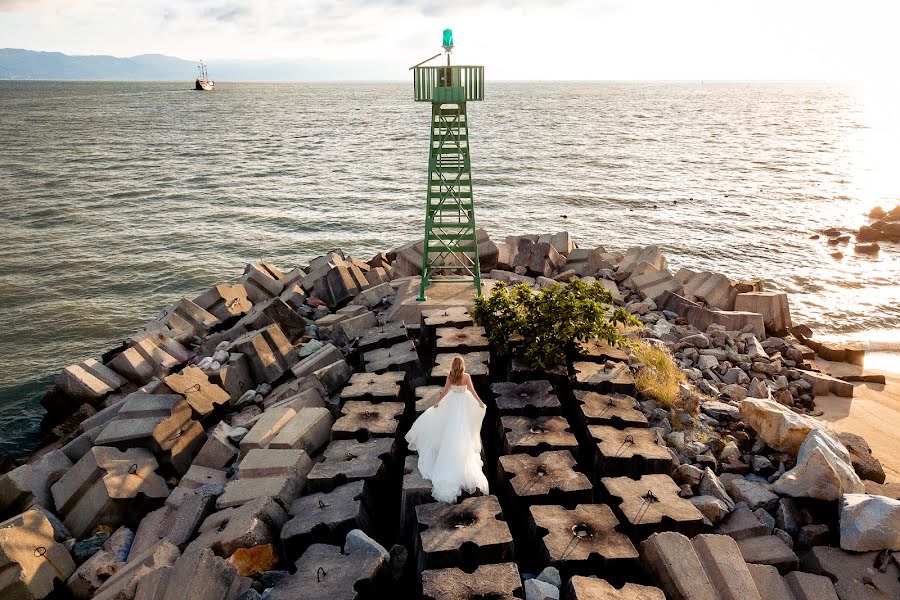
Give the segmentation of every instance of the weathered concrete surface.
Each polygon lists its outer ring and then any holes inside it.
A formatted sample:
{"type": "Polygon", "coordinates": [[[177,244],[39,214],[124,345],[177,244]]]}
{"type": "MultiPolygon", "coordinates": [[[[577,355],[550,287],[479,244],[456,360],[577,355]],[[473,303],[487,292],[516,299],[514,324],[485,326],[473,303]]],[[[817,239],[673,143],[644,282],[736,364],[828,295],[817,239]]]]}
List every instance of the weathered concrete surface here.
{"type": "Polygon", "coordinates": [[[170,492],[164,480],[154,472],[159,464],[148,450],[137,448],[121,451],[111,447],[95,446],[50,488],[58,511],[65,515],[64,522],[74,536],[81,537],[100,524],[117,526],[128,511],[139,508],[143,502],[157,498],[166,498],[170,492]]]}
{"type": "Polygon", "coordinates": [[[266,600],[310,600],[339,599],[354,600],[366,598],[374,598],[374,582],[384,565],[384,556],[374,548],[363,546],[345,555],[339,546],[320,544],[313,544],[295,564],[297,572],[277,582],[266,600]]]}
{"type": "Polygon", "coordinates": [[[66,588],[72,597],[82,600],[86,600],[92,597],[96,591],[105,581],[109,573],[110,565],[125,562],[129,553],[132,549],[133,533],[127,527],[120,527],[101,545],[100,550],[91,556],[76,569],[66,581],[66,588]]]}
{"type": "Polygon", "coordinates": [[[735,299],[734,310],[762,314],[767,332],[778,335],[783,335],[791,329],[792,323],[787,293],[776,291],[763,291],[759,292],[738,293],[735,299]]]}
{"type": "Polygon", "coordinates": [[[615,507],[618,513],[623,516],[623,525],[635,539],[643,539],[652,533],[666,530],[691,535],[698,533],[702,528],[703,516],[692,503],[678,495],[680,488],[668,475],[660,474],[643,475],[637,481],[627,477],[605,478],[600,480],[610,500],[609,504],[615,507]]]}
{"type": "Polygon", "coordinates": [[[603,364],[584,361],[573,362],[574,376],[574,388],[601,393],[616,393],[630,395],[634,395],[634,380],[628,365],[623,363],[608,362],[603,364]]]}
{"type": "Polygon", "coordinates": [[[382,373],[390,371],[400,371],[415,375],[419,374],[421,370],[418,354],[413,341],[407,340],[386,348],[377,348],[365,353],[363,357],[366,371],[372,373],[382,373]]]}
{"type": "Polygon", "coordinates": [[[61,450],[53,450],[44,455],[37,461],[20,466],[0,476],[0,513],[7,512],[23,512],[33,505],[41,506],[49,509],[53,508],[50,486],[58,480],[72,465],[71,461],[61,450]]]}
{"type": "Polygon", "coordinates": [[[562,416],[547,416],[531,418],[520,416],[501,416],[502,448],[504,454],[527,454],[536,455],[549,450],[568,450],[573,454],[577,454],[578,448],[578,441],[571,432],[568,421],[562,416]]]}
{"type": "Polygon", "coordinates": [[[341,391],[340,398],[342,404],[351,400],[367,401],[374,403],[389,401],[401,401],[401,387],[407,374],[401,372],[388,372],[379,374],[371,373],[355,373],[351,378],[348,385],[341,391]]]}
{"type": "Polygon", "coordinates": [[[169,576],[169,580],[158,588],[157,593],[162,592],[161,587],[166,587],[162,600],[182,600],[186,597],[198,600],[229,600],[229,593],[235,580],[239,577],[235,566],[229,562],[217,556],[210,549],[203,549],[199,551],[185,551],[175,562],[169,576]]]}
{"type": "Polygon", "coordinates": [[[799,370],[803,377],[812,387],[812,393],[816,396],[823,396],[832,395],[849,398],[853,397],[855,388],[852,383],[836,378],[824,373],[812,371],[799,370]]]}
{"type": "Polygon", "coordinates": [[[631,287],[646,297],[654,301],[667,291],[671,293],[678,294],[683,292],[682,284],[674,278],[668,269],[663,269],[658,271],[648,273],[641,275],[636,275],[630,278],[631,287]]]}
{"type": "Polygon", "coordinates": [[[221,469],[216,469],[193,464],[182,477],[177,486],[172,492],[166,500],[166,505],[174,507],[178,507],[186,497],[192,495],[194,490],[205,485],[212,484],[224,486],[227,482],[228,478],[226,472],[221,469]]]}
{"type": "Polygon", "coordinates": [[[229,395],[230,400],[233,405],[243,394],[254,387],[255,383],[250,372],[249,362],[246,356],[240,353],[230,353],[227,361],[221,365],[219,369],[210,373],[210,380],[224,389],[229,395]]]}
{"type": "Polygon", "coordinates": [[[420,327],[420,340],[423,347],[427,349],[434,348],[437,329],[446,327],[453,328],[461,328],[473,326],[474,322],[468,310],[468,306],[452,306],[445,308],[426,310],[422,311],[419,319],[420,327]]]}
{"type": "Polygon", "coordinates": [[[567,600],[666,600],[664,593],[658,588],[629,583],[618,589],[604,580],[591,577],[579,576],[573,576],[565,587],[563,598],[567,600]]]}
{"type": "Polygon", "coordinates": [[[689,324],[702,331],[706,331],[710,324],[718,324],[723,326],[729,331],[740,331],[747,325],[758,339],[765,339],[765,328],[763,316],[757,313],[738,311],[712,310],[704,307],[679,295],[666,291],[657,299],[658,309],[671,311],[688,319],[689,324]]]}
{"type": "Polygon", "coordinates": [[[431,481],[424,478],[418,468],[418,454],[412,454],[405,457],[401,492],[400,511],[400,523],[401,531],[404,537],[410,532],[415,522],[415,506],[432,502],[432,486],[431,481]]]}
{"type": "Polygon", "coordinates": [[[629,359],[628,353],[624,350],[615,346],[612,346],[604,340],[595,339],[581,343],[580,348],[576,349],[576,355],[577,360],[591,362],[604,363],[608,361],[627,362],[629,359]]]}
{"type": "Polygon", "coordinates": [[[435,569],[424,571],[422,575],[423,600],[477,600],[487,598],[494,600],[513,600],[524,597],[520,575],[516,563],[509,562],[505,563],[480,565],[471,575],[458,568],[435,569]]]}
{"type": "Polygon", "coordinates": [[[94,444],[101,446],[112,446],[123,450],[133,447],[144,447],[158,456],[162,462],[170,464],[178,474],[182,474],[188,469],[194,456],[206,439],[202,426],[192,419],[193,412],[191,407],[181,394],[150,394],[135,392],[126,397],[115,418],[108,423],[96,438],[94,444]]]}
{"type": "Polygon", "coordinates": [[[240,283],[232,285],[221,283],[214,286],[193,300],[194,303],[213,315],[221,321],[244,314],[252,307],[252,303],[247,296],[247,291],[244,285],[240,283]]]}
{"type": "Polygon", "coordinates": [[[224,469],[236,459],[239,451],[230,440],[228,436],[233,428],[222,420],[210,431],[205,442],[195,457],[192,464],[196,466],[205,467],[213,469],[224,469]]]}
{"type": "Polygon", "coordinates": [[[697,536],[692,540],[676,532],[655,533],[640,544],[641,557],[644,565],[669,600],[763,600],[748,568],[743,560],[736,542],[731,537],[704,534],[697,536]]]}
{"type": "Polygon", "coordinates": [[[414,391],[415,397],[414,413],[416,418],[422,414],[427,409],[432,407],[437,400],[444,386],[432,385],[417,386],[414,391]]]}
{"type": "Polygon", "coordinates": [[[785,574],[790,571],[795,570],[798,566],[798,557],[779,537],[772,535],[764,535],[756,537],[750,537],[737,542],[744,560],[748,563],[768,565],[776,567],[780,573],[785,574]]]}
{"type": "Polygon", "coordinates": [[[220,407],[227,405],[230,399],[229,394],[219,386],[211,382],[206,374],[196,366],[188,366],[180,372],[171,374],[164,378],[165,384],[175,393],[184,395],[195,414],[201,419],[220,407]]]}
{"type": "Polygon", "coordinates": [[[747,565],[760,596],[766,600],[794,600],[793,595],[787,583],[775,567],[769,565],[751,564],[747,565]]]}
{"type": "Polygon", "coordinates": [[[366,507],[367,501],[364,481],[356,481],[339,487],[328,493],[316,493],[296,499],[291,505],[289,512],[292,517],[282,528],[280,536],[283,547],[288,558],[298,558],[311,543],[342,544],[347,534],[354,529],[369,530],[370,518],[366,507]]]}
{"type": "Polygon", "coordinates": [[[557,568],[565,575],[579,574],[586,575],[601,572],[626,572],[637,570],[638,553],[628,536],[619,531],[619,523],[609,506],[602,504],[579,504],[572,511],[556,505],[536,505],[530,507],[530,531],[533,538],[539,540],[544,564],[548,564],[557,568]]]}
{"type": "Polygon", "coordinates": [[[299,362],[299,355],[283,332],[279,324],[272,324],[262,329],[250,331],[235,340],[232,346],[234,351],[244,354],[247,358],[252,376],[256,383],[274,383],[299,362]]]}
{"type": "Polygon", "coordinates": [[[199,529],[199,536],[188,546],[195,549],[209,547],[219,556],[230,556],[239,548],[248,548],[271,543],[278,543],[280,531],[289,518],[280,504],[271,497],[259,496],[236,508],[227,508],[208,516],[199,529]]]}
{"type": "Polygon", "coordinates": [[[280,294],[284,286],[284,274],[276,267],[269,263],[255,262],[247,265],[239,281],[244,285],[248,298],[254,305],[280,294]]]}
{"type": "Polygon", "coordinates": [[[404,323],[390,323],[384,325],[371,328],[367,330],[360,336],[357,346],[360,352],[364,353],[375,349],[389,347],[406,340],[409,339],[409,331],[404,323]]]}
{"type": "Polygon", "coordinates": [[[419,573],[427,569],[442,568],[463,564],[475,565],[506,562],[513,558],[513,541],[508,525],[502,519],[500,504],[495,496],[483,496],[464,499],[459,504],[433,503],[416,506],[417,533],[416,544],[417,564],[419,573]]]}
{"type": "Polygon", "coordinates": [[[900,598],[900,569],[895,562],[888,561],[883,572],[875,567],[878,552],[869,552],[860,554],[847,552],[838,548],[823,546],[815,546],[803,558],[801,565],[803,571],[826,576],[834,583],[834,588],[840,600],[884,600],[900,598]]]}
{"type": "Polygon", "coordinates": [[[270,496],[286,507],[300,494],[306,483],[306,478],[312,467],[312,461],[304,451],[291,449],[253,449],[243,458],[238,469],[237,478],[228,483],[223,494],[218,497],[216,504],[219,509],[241,505],[260,496],[270,496]]]}
{"type": "Polygon", "coordinates": [[[593,445],[595,478],[627,475],[634,477],[650,473],[671,474],[673,467],[672,457],[667,448],[658,444],[656,431],[642,427],[628,427],[621,429],[604,425],[588,425],[588,435],[593,445]]]}
{"type": "Polygon", "coordinates": [[[729,536],[738,541],[765,535],[769,533],[768,529],[747,506],[737,506],[719,525],[714,531],[715,533],[729,536]]]}
{"type": "Polygon", "coordinates": [[[149,382],[154,376],[163,376],[172,369],[185,362],[190,358],[191,354],[184,346],[163,333],[151,332],[141,332],[132,337],[129,346],[110,360],[108,366],[127,379],[139,385],[143,385],[149,382]]]}
{"type": "Polygon", "coordinates": [[[163,567],[172,566],[180,556],[180,552],[176,546],[167,540],[161,540],[156,544],[146,549],[137,556],[132,557],[128,564],[118,569],[98,590],[94,600],[123,600],[133,597],[138,580],[151,572],[163,567]]]}
{"type": "Polygon", "coordinates": [[[343,484],[354,481],[366,480],[375,490],[386,473],[387,463],[392,460],[395,450],[395,440],[391,438],[375,438],[362,443],[352,440],[337,440],[330,443],[323,453],[324,460],[315,464],[307,476],[308,492],[328,492],[343,484]]]}
{"type": "Polygon", "coordinates": [[[500,456],[498,462],[498,472],[501,488],[508,499],[507,506],[514,506],[521,509],[534,504],[559,504],[572,505],[593,502],[593,486],[586,475],[574,469],[578,465],[569,450],[544,452],[535,457],[524,454],[500,456]]]}
{"type": "Polygon", "coordinates": [[[509,371],[509,380],[519,383],[534,380],[549,380],[555,388],[562,391],[567,389],[570,384],[568,370],[565,364],[561,364],[545,369],[536,369],[531,367],[520,357],[514,356],[511,361],[509,371]]]}
{"type": "Polygon", "coordinates": [[[500,416],[517,415],[531,417],[557,415],[561,415],[561,404],[548,380],[536,380],[521,383],[505,382],[492,384],[491,389],[495,397],[495,405],[500,416]]]}
{"type": "Polygon", "coordinates": [[[289,421],[269,443],[268,447],[275,449],[299,449],[304,451],[309,455],[313,455],[326,445],[329,441],[332,427],[334,420],[329,410],[322,407],[317,408],[303,408],[289,421]]]}
{"type": "Polygon", "coordinates": [[[291,370],[297,379],[301,379],[306,376],[311,375],[316,371],[333,363],[344,359],[344,356],[338,348],[332,344],[326,343],[326,344],[293,366],[291,370]]]}
{"type": "Polygon", "coordinates": [[[793,595],[794,600],[838,600],[838,596],[836,592],[833,584],[828,577],[797,571],[786,574],[784,579],[790,590],[793,595]]]}
{"type": "Polygon", "coordinates": [[[630,396],[618,394],[603,394],[577,389],[574,393],[576,404],[575,414],[584,430],[588,425],[597,425],[610,426],[618,428],[645,428],[649,426],[647,418],[639,408],[636,399],[630,396]]]}
{"type": "Polygon", "coordinates": [[[367,331],[376,326],[377,323],[375,313],[370,311],[366,311],[360,314],[355,315],[339,322],[333,329],[332,338],[339,341],[343,345],[355,341],[367,331]]]}
{"type": "Polygon", "coordinates": [[[489,342],[484,327],[474,325],[465,327],[436,327],[435,353],[464,353],[477,351],[488,350],[489,342]]]}
{"type": "Polygon", "coordinates": [[[594,276],[600,269],[612,269],[613,267],[610,263],[603,258],[601,251],[595,249],[581,248],[577,248],[569,252],[566,258],[565,269],[573,269],[579,277],[583,277],[594,276]]]}
{"type": "Polygon", "coordinates": [[[57,376],[56,385],[67,395],[80,400],[95,402],[119,389],[126,384],[127,380],[105,365],[94,359],[89,359],[77,364],[67,367],[57,376]]]}
{"type": "Polygon", "coordinates": [[[43,598],[53,591],[55,578],[63,582],[75,571],[75,564],[66,548],[55,540],[53,526],[44,514],[39,510],[33,509],[0,523],[0,587],[0,597],[12,600],[22,599],[27,600],[43,598]]]}
{"type": "Polygon", "coordinates": [[[361,441],[379,437],[396,437],[401,418],[405,410],[405,405],[400,402],[381,402],[376,404],[369,402],[355,400],[346,402],[341,410],[341,417],[336,421],[331,429],[332,439],[353,439],[361,441]]]}
{"type": "Polygon", "coordinates": [[[292,407],[284,405],[271,408],[262,413],[256,422],[249,431],[241,440],[239,444],[241,455],[245,455],[249,450],[264,448],[268,445],[297,413],[292,407]]]}

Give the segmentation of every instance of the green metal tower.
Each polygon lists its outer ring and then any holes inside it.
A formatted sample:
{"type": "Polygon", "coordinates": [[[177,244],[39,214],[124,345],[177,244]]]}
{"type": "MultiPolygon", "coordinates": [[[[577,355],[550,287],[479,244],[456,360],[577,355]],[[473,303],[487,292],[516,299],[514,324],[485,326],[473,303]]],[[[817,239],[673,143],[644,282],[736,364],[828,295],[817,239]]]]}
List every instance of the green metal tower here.
{"type": "Polygon", "coordinates": [[[419,301],[424,301],[426,288],[431,282],[447,282],[474,283],[477,294],[481,295],[481,278],[476,235],[476,229],[468,136],[467,101],[483,101],[484,85],[484,66],[450,66],[450,54],[453,48],[452,32],[447,28],[443,33],[443,45],[447,58],[447,66],[421,66],[442,55],[440,53],[413,67],[415,100],[432,103],[430,131],[428,185],[419,301]]]}

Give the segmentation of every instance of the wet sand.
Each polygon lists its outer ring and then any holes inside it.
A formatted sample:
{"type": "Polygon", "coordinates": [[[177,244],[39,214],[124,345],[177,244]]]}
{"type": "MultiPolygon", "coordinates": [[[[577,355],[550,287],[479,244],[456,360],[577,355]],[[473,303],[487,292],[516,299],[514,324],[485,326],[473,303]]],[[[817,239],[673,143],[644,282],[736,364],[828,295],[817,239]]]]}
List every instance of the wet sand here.
{"type": "Polygon", "coordinates": [[[900,371],[866,369],[853,365],[817,359],[818,367],[834,376],[839,376],[880,373],[885,375],[886,384],[859,383],[855,385],[854,398],[844,398],[836,396],[819,396],[815,398],[816,408],[824,412],[823,419],[828,420],[838,432],[850,432],[863,436],[871,448],[874,456],[880,460],[886,474],[886,483],[900,484],[900,371]]]}

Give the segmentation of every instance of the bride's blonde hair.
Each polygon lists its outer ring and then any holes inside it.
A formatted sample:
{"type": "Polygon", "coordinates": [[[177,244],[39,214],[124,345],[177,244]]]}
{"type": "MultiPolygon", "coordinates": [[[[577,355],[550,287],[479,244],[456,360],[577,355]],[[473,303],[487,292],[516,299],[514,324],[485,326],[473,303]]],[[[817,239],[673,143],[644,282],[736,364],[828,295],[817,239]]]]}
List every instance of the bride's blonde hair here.
{"type": "Polygon", "coordinates": [[[465,370],[465,364],[463,358],[460,356],[455,356],[452,362],[450,372],[448,376],[448,380],[451,385],[456,385],[462,383],[463,374],[465,370]]]}

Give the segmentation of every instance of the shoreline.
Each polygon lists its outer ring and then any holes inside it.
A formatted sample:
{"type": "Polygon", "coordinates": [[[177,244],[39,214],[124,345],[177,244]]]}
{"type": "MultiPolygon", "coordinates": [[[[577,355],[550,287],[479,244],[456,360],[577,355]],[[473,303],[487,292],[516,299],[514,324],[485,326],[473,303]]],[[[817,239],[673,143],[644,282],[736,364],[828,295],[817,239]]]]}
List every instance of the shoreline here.
{"type": "MultiPolygon", "coordinates": [[[[169,586],[190,587],[196,572],[221,572],[222,598],[233,600],[247,590],[288,595],[330,573],[343,573],[375,594],[414,597],[444,585],[463,589],[474,579],[489,594],[547,583],[558,589],[587,573],[566,551],[549,563],[540,550],[555,535],[571,536],[574,528],[597,528],[587,544],[605,544],[614,531],[630,550],[626,568],[591,570],[613,585],[658,586],[671,595],[669,569],[686,552],[667,545],[702,533],[734,562],[732,577],[760,586],[754,566],[778,564],[770,578],[797,571],[831,587],[835,568],[871,546],[890,545],[884,524],[865,525],[865,549],[845,523],[869,517],[846,514],[847,495],[870,489],[900,496],[897,461],[890,452],[898,437],[878,425],[900,413],[900,376],[891,373],[884,384],[854,384],[839,378],[864,374],[862,367],[819,360],[808,344],[859,362],[860,352],[811,342],[809,329],[792,323],[787,293],[767,289],[760,279],[734,281],[720,273],[682,268],[674,274],[657,246],[633,247],[623,253],[576,247],[569,233],[511,236],[497,243],[478,230],[485,295],[500,282],[542,289],[579,280],[606,288],[614,302],[639,318],[642,345],[665,353],[682,376],[676,400],[668,405],[637,381],[645,366],[639,350],[592,342],[547,371],[533,369],[516,357],[499,356],[469,312],[475,290],[464,284],[433,283],[426,302],[417,302],[422,242],[411,242],[364,262],[334,250],[288,272],[268,263],[250,263],[237,281],[215,285],[193,299],[181,298],[116,348],[66,368],[42,400],[60,439],[35,451],[28,463],[0,476],[0,515],[18,535],[37,535],[65,565],[40,579],[84,598],[116,596],[146,584],[158,595],[169,586]],[[464,354],[476,387],[489,406],[482,431],[484,464],[492,495],[465,495],[458,505],[434,503],[403,438],[413,418],[431,406],[456,352],[464,354]],[[870,446],[833,436],[825,424],[863,436],[870,446]],[[480,571],[499,564],[512,575],[501,580],[480,571]],[[516,468],[533,480],[527,492],[515,486],[516,468]],[[528,517],[550,533],[534,540],[528,517]],[[826,469],[810,458],[825,449],[826,469]],[[474,558],[480,566],[473,576],[463,569],[474,558]],[[629,503],[636,495],[645,499],[635,513],[629,503]],[[884,487],[864,484],[886,474],[884,487]],[[446,550],[429,550],[435,536],[446,550]],[[330,508],[354,509],[338,518],[330,508]]],[[[890,563],[881,591],[900,594],[900,566],[890,563]]],[[[712,588],[704,569],[682,564],[680,573],[712,588]]]]}

